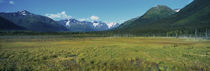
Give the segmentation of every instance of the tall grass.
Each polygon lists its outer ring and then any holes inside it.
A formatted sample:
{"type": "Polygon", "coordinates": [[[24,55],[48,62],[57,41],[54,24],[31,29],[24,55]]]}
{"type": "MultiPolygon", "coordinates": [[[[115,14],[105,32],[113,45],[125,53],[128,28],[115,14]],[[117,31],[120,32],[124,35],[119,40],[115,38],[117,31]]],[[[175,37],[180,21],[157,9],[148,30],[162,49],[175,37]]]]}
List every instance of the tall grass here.
{"type": "Polygon", "coordinates": [[[10,36],[13,38],[1,38],[0,43],[0,71],[209,71],[210,69],[210,55],[209,57],[210,51],[210,41],[206,40],[199,40],[199,41],[188,39],[189,40],[184,39],[168,38],[131,37],[107,37],[105,38],[101,37],[93,38],[95,37],[87,38],[79,38],[73,37],[75,38],[68,37],[62,38],[58,37],[58,38],[51,37],[45,38],[47,37],[18,38],[10,36]]]}

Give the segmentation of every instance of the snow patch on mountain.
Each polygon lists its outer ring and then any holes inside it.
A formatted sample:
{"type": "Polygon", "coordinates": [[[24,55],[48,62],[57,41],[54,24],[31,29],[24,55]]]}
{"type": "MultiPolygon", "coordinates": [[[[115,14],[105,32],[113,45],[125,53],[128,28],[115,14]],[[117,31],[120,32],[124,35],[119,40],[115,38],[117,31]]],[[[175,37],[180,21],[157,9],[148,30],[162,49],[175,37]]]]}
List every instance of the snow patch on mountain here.
{"type": "Polygon", "coordinates": [[[85,21],[80,21],[76,19],[69,19],[65,20],[57,21],[58,23],[64,26],[70,30],[68,31],[77,32],[82,32],[97,31],[103,31],[115,28],[119,26],[119,24],[114,22],[108,23],[107,23],[100,21],[91,21],[93,22],[85,21]]]}
{"type": "Polygon", "coordinates": [[[176,12],[178,12],[182,9],[175,9],[176,12]]]}
{"type": "Polygon", "coordinates": [[[116,26],[117,24],[118,26],[118,23],[112,22],[108,23],[107,24],[108,28],[111,28],[116,26]]]}
{"type": "Polygon", "coordinates": [[[66,26],[70,26],[70,19],[68,19],[66,23],[66,26]]]}
{"type": "Polygon", "coordinates": [[[25,10],[20,11],[16,12],[24,16],[28,15],[32,15],[32,14],[25,10]]]}
{"type": "Polygon", "coordinates": [[[96,27],[100,24],[98,23],[93,23],[93,26],[96,27]]]}

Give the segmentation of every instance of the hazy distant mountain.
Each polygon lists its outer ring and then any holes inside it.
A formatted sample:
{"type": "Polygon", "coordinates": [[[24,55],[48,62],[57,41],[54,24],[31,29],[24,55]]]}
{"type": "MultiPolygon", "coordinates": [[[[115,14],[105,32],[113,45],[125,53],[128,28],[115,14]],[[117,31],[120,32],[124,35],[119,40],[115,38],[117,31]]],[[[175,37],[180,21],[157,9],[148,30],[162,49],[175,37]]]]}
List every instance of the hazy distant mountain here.
{"type": "Polygon", "coordinates": [[[18,26],[15,24],[1,17],[0,18],[0,31],[6,31],[19,30],[27,30],[25,28],[18,26]]]}
{"type": "Polygon", "coordinates": [[[142,29],[139,27],[144,27],[144,25],[158,20],[165,18],[173,14],[175,14],[175,11],[168,7],[163,5],[157,5],[157,6],[150,9],[146,12],[143,16],[132,19],[128,21],[127,21],[121,25],[119,27],[117,30],[123,32],[135,32],[140,30],[138,29],[142,29]]]}
{"type": "Polygon", "coordinates": [[[10,21],[19,26],[24,27],[29,30],[31,31],[44,32],[57,32],[66,31],[67,29],[63,26],[59,24],[58,24],[53,20],[47,17],[33,14],[25,10],[16,12],[8,13],[0,13],[0,16],[10,21]]]}
{"type": "Polygon", "coordinates": [[[107,24],[103,22],[99,21],[94,21],[93,23],[92,21],[95,31],[102,31],[110,29],[109,28],[107,24]]]}
{"type": "Polygon", "coordinates": [[[45,32],[61,32],[65,31],[78,32],[84,32],[99,31],[103,31],[113,29],[119,26],[119,24],[117,23],[106,23],[99,21],[87,22],[89,21],[80,21],[75,19],[71,19],[61,20],[56,22],[53,20],[47,17],[33,14],[25,10],[16,12],[8,13],[0,13],[0,17],[7,19],[9,21],[10,21],[16,25],[24,28],[28,30],[27,31],[45,32]]]}
{"type": "Polygon", "coordinates": [[[58,23],[63,25],[64,26],[69,30],[67,31],[76,32],[85,32],[94,31],[93,27],[94,27],[91,22],[85,22],[79,21],[75,19],[69,19],[65,20],[57,21],[58,23]]]}
{"type": "Polygon", "coordinates": [[[95,21],[91,22],[87,21],[81,21],[74,19],[66,19],[68,20],[63,20],[57,21],[58,23],[66,27],[69,31],[74,32],[84,32],[99,31],[103,31],[115,28],[119,26],[119,24],[115,23],[106,23],[99,21],[95,21]]]}

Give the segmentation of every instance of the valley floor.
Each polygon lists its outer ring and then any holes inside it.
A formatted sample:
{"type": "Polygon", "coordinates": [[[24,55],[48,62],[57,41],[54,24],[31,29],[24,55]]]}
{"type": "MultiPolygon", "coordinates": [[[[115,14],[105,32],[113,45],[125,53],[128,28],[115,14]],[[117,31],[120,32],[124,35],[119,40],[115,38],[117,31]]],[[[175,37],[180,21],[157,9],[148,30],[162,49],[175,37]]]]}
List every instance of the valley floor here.
{"type": "Polygon", "coordinates": [[[171,38],[163,38],[141,37],[97,37],[85,38],[73,37],[75,38],[68,37],[62,38],[44,37],[40,36],[36,37],[20,37],[22,38],[16,36],[4,37],[1,36],[0,41],[0,71],[34,71],[32,70],[39,71],[161,71],[210,71],[210,41],[208,40],[181,39],[171,38]]]}

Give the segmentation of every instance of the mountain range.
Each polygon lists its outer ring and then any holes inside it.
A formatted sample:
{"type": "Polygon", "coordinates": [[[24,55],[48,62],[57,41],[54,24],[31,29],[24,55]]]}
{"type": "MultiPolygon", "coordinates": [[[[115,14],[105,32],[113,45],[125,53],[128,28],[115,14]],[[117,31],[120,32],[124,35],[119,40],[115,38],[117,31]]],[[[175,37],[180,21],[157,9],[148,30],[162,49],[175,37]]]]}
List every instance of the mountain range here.
{"type": "Polygon", "coordinates": [[[119,26],[119,24],[117,23],[106,23],[99,21],[87,22],[89,21],[81,21],[74,19],[69,19],[57,21],[54,21],[53,19],[43,16],[34,14],[29,12],[25,10],[21,11],[8,13],[0,13],[1,24],[5,24],[10,25],[7,23],[5,23],[1,20],[8,20],[6,21],[12,23],[14,28],[10,28],[13,26],[8,27],[4,26],[0,26],[2,27],[1,30],[15,30],[18,26],[26,29],[21,29],[25,31],[43,32],[64,32],[68,31],[73,32],[84,32],[99,31],[103,31],[113,29],[119,26]],[[14,27],[15,26],[17,27],[14,27]]]}
{"type": "Polygon", "coordinates": [[[66,27],[69,31],[74,32],[84,32],[99,31],[103,31],[113,29],[119,26],[121,24],[115,23],[106,23],[99,21],[95,21],[91,22],[87,21],[81,21],[74,19],[68,19],[64,20],[61,20],[56,22],[66,27]]]}
{"type": "MultiPolygon", "coordinates": [[[[99,21],[90,21],[92,22],[86,21],[80,21],[72,18],[58,21],[55,21],[50,18],[43,16],[34,14],[29,12],[25,10],[11,13],[0,13],[0,25],[1,29],[0,30],[25,30],[29,31],[46,32],[62,32],[66,31],[75,32],[85,32],[100,31],[111,30],[107,32],[111,32],[119,34],[138,34],[142,35],[147,34],[151,35],[152,34],[166,34],[170,35],[179,34],[194,34],[195,32],[196,31],[201,32],[205,32],[207,31],[205,30],[210,28],[210,1],[208,0],[194,0],[193,2],[181,9],[176,9],[174,10],[166,6],[162,5],[158,5],[150,9],[143,15],[129,20],[121,24],[115,23],[106,23],[99,21]]],[[[204,33],[200,33],[198,34],[202,34],[204,33]]]]}
{"type": "Polygon", "coordinates": [[[53,20],[49,18],[44,16],[38,15],[33,14],[25,10],[16,12],[8,13],[0,13],[0,17],[2,17],[10,21],[18,26],[24,27],[25,28],[29,31],[42,32],[57,32],[66,31],[67,29],[63,26],[59,24],[58,24],[53,20]]]}

